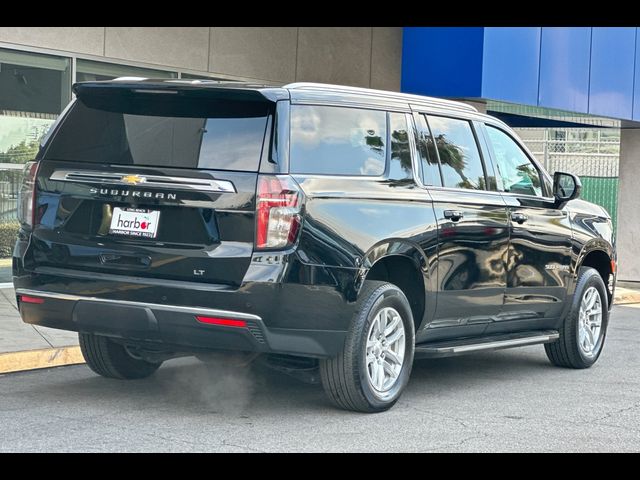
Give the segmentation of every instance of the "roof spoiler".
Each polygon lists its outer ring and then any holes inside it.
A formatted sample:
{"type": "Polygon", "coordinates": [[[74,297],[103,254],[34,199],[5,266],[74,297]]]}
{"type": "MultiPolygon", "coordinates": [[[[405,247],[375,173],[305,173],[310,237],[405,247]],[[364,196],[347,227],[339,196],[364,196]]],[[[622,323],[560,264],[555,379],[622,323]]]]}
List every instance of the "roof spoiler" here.
{"type": "Polygon", "coordinates": [[[117,81],[95,82],[81,82],[73,85],[73,91],[78,99],[88,107],[107,111],[134,114],[166,116],[183,116],[188,117],[199,116],[208,117],[213,113],[217,116],[225,116],[225,110],[231,116],[241,108],[245,115],[251,115],[254,111],[256,116],[264,115],[266,111],[271,110],[275,101],[281,98],[283,90],[274,88],[259,88],[242,84],[207,82],[197,83],[189,81],[141,81],[137,79],[121,79],[117,81]]]}

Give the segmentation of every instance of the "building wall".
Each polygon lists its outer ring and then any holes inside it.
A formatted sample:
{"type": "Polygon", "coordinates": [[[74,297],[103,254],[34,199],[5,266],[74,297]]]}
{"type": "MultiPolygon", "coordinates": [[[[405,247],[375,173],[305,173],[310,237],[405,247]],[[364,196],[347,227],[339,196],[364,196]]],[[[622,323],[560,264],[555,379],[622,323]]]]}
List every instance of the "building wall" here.
{"type": "Polygon", "coordinates": [[[633,27],[404,27],[404,37],[402,90],[408,92],[429,95],[486,99],[628,120],[640,121],[640,48],[639,28],[633,27]]]}
{"type": "Polygon", "coordinates": [[[80,55],[97,60],[104,58],[146,65],[150,67],[173,68],[190,72],[239,79],[279,82],[314,81],[393,90],[399,90],[402,52],[402,28],[390,27],[341,27],[337,28],[319,27],[0,27],[0,42],[25,47],[34,47],[80,55]]]}

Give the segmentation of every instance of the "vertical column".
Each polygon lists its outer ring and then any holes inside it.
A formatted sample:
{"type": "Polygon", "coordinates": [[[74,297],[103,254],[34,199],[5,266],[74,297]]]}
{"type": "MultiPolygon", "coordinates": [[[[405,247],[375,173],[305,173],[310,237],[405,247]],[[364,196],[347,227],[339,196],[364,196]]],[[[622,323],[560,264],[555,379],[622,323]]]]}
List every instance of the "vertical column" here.
{"type": "Polygon", "coordinates": [[[622,129],[621,134],[619,177],[617,239],[618,263],[618,279],[622,281],[631,281],[640,282],[640,195],[638,195],[638,182],[640,178],[640,129],[622,129]]]}

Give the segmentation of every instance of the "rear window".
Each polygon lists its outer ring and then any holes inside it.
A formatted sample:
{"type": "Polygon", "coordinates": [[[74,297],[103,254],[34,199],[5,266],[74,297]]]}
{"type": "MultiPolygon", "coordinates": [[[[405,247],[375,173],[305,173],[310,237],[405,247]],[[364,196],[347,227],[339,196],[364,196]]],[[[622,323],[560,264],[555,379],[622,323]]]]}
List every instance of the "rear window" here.
{"type": "Polygon", "coordinates": [[[118,102],[111,103],[110,107],[94,108],[78,100],[56,133],[45,154],[45,159],[100,163],[250,171],[258,171],[269,112],[269,106],[252,104],[248,109],[244,102],[226,102],[217,109],[214,101],[208,105],[200,99],[172,99],[168,102],[159,95],[153,95],[157,101],[151,105],[147,102],[132,102],[125,108],[113,108],[118,102]]]}
{"type": "Polygon", "coordinates": [[[291,173],[311,174],[380,176],[384,173],[385,167],[387,130],[386,125],[386,112],[373,110],[328,106],[294,105],[291,109],[290,168],[291,173]]]}

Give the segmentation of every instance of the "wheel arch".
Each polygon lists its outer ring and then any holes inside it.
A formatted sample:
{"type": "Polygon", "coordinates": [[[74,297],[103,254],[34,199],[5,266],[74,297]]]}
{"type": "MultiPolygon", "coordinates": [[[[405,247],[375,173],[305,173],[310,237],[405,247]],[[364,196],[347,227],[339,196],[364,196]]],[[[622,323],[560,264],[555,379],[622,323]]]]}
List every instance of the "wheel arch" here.
{"type": "MultiPolygon", "coordinates": [[[[416,331],[421,325],[425,316],[427,302],[428,268],[428,259],[418,245],[402,239],[395,239],[382,242],[373,247],[363,258],[364,273],[361,280],[377,280],[392,283],[402,290],[409,302],[412,310],[416,331]]],[[[358,285],[358,293],[362,285],[358,285]]]]}
{"type": "Polygon", "coordinates": [[[608,305],[611,306],[613,297],[613,286],[610,280],[615,273],[615,268],[611,261],[615,261],[615,256],[613,248],[605,242],[594,242],[584,246],[576,262],[575,273],[577,275],[581,267],[590,267],[595,269],[600,275],[604,283],[608,298],[608,305]]]}

